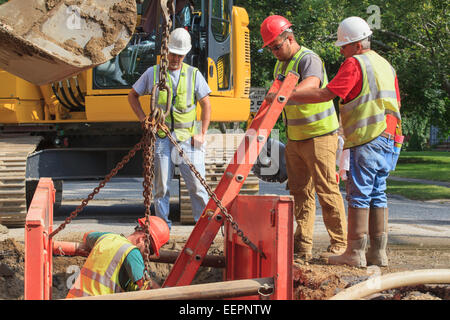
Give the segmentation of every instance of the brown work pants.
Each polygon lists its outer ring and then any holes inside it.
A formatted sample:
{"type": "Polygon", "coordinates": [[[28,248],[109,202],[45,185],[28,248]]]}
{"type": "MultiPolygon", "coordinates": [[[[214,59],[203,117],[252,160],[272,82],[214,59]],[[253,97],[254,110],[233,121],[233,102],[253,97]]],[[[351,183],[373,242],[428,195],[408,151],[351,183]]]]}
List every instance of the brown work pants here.
{"type": "Polygon", "coordinates": [[[338,137],[336,133],[300,141],[289,140],[285,152],[287,167],[289,193],[294,196],[295,206],[294,212],[297,226],[294,237],[296,252],[305,253],[311,253],[313,245],[313,236],[316,206],[315,193],[317,193],[319,202],[321,206],[324,223],[330,238],[331,245],[346,247],[347,226],[343,199],[336,178],[336,154],[338,137]]]}

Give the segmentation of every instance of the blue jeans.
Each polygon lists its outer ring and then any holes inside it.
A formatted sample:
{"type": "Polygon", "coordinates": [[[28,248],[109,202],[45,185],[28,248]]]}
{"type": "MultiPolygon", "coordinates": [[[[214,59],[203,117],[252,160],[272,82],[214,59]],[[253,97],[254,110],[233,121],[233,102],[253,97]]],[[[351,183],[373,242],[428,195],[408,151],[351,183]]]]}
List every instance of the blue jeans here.
{"type": "Polygon", "coordinates": [[[349,177],[347,183],[347,199],[349,207],[358,208],[387,208],[387,198],[385,193],[386,187],[386,181],[390,171],[394,170],[398,159],[399,153],[394,153],[394,141],[381,136],[365,144],[350,148],[350,158],[349,177]]]}
{"type": "MultiPolygon", "coordinates": [[[[195,222],[199,219],[209,199],[209,197],[205,189],[200,183],[188,166],[182,159],[177,150],[173,145],[168,138],[161,139],[157,137],[155,145],[155,150],[154,163],[155,167],[154,186],[154,200],[155,212],[157,216],[165,220],[171,229],[172,222],[169,218],[170,198],[170,194],[169,185],[173,177],[175,164],[179,165],[180,172],[184,180],[190,195],[190,199],[192,204],[192,210],[195,222]]],[[[199,148],[191,146],[190,139],[179,143],[186,155],[200,173],[202,177],[205,177],[205,154],[204,145],[199,148]]]]}

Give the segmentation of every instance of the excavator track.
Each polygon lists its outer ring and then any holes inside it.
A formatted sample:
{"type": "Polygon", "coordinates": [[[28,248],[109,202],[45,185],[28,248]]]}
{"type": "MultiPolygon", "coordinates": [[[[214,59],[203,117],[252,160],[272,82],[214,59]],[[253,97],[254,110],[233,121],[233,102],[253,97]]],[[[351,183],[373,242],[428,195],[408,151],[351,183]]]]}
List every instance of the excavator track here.
{"type": "Polygon", "coordinates": [[[26,187],[26,172],[27,158],[30,153],[34,152],[42,137],[36,136],[0,136],[0,224],[10,227],[20,227],[24,225],[27,212],[26,187]]]}

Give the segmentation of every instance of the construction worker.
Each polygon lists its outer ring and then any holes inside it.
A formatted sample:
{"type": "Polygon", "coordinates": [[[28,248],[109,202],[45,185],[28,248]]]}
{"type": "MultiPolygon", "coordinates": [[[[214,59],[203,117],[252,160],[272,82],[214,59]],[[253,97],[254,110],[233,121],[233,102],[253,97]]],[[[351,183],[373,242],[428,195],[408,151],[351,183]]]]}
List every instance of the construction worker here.
{"type": "MultiPolygon", "coordinates": [[[[312,258],[313,234],[316,206],[315,193],[317,193],[319,202],[322,208],[323,219],[330,238],[330,245],[327,250],[329,254],[338,254],[344,252],[346,245],[346,222],[344,202],[336,178],[336,156],[338,137],[337,132],[339,125],[333,101],[314,104],[300,104],[288,102],[283,111],[283,118],[287,127],[287,136],[288,140],[285,153],[290,194],[294,196],[295,206],[295,217],[297,226],[294,237],[294,251],[300,259],[307,261],[312,258]]],[[[267,47],[277,59],[273,74],[275,79],[280,75],[285,75],[291,70],[297,72],[300,76],[297,88],[324,88],[328,82],[324,64],[319,56],[311,50],[297,43],[291,28],[292,24],[284,17],[277,15],[273,15],[266,18],[261,25],[260,31],[264,43],[263,47],[267,47]]]]}
{"type": "MultiPolygon", "coordinates": [[[[110,294],[128,291],[133,291],[144,289],[156,288],[159,286],[151,280],[147,282],[144,277],[145,266],[143,258],[145,251],[145,243],[146,233],[144,232],[146,218],[140,218],[134,232],[127,237],[118,234],[106,232],[90,232],[84,235],[83,248],[90,253],[82,268],[78,277],[69,292],[66,298],[72,298],[110,294]]],[[[150,249],[150,255],[154,255],[158,257],[160,249],[169,239],[169,230],[165,221],[158,217],[154,216],[149,216],[149,232],[151,244],[150,249]]]]}
{"type": "MultiPolygon", "coordinates": [[[[171,32],[168,44],[168,69],[167,82],[172,92],[170,113],[165,120],[166,125],[170,128],[172,135],[179,143],[184,152],[202,176],[205,177],[205,151],[204,146],[205,136],[209,126],[211,109],[209,95],[211,91],[206,81],[198,69],[182,62],[191,47],[191,38],[188,32],[182,28],[177,28],[171,32]],[[196,122],[196,110],[197,100],[201,108],[201,117],[200,132],[197,133],[196,122]]],[[[188,165],[179,156],[170,140],[166,137],[164,132],[159,131],[155,146],[154,202],[156,215],[164,219],[167,223],[170,230],[172,223],[169,217],[170,184],[174,171],[174,163],[178,164],[182,176],[189,192],[192,205],[192,210],[195,222],[199,219],[209,199],[206,191],[188,165]]],[[[151,93],[154,85],[159,82],[159,65],[148,68],[133,86],[128,96],[129,103],[140,121],[144,121],[145,115],[139,101],[139,96],[151,93]]],[[[167,96],[167,91],[161,91],[158,95],[157,104],[163,108],[166,108],[167,96]]]]}
{"type": "Polygon", "coordinates": [[[402,140],[401,132],[400,99],[398,84],[395,70],[386,60],[370,48],[370,38],[372,32],[366,21],[358,17],[349,17],[341,22],[338,28],[336,45],[345,59],[334,79],[324,88],[296,88],[290,98],[297,103],[322,103],[340,96],[340,115],[345,137],[344,149],[350,149],[350,161],[347,185],[348,215],[348,247],[342,255],[330,256],[327,261],[331,264],[346,264],[359,267],[365,267],[367,263],[380,266],[388,266],[388,258],[386,253],[388,212],[386,191],[386,180],[390,171],[394,169],[397,161],[402,140]],[[365,251],[369,234],[370,240],[370,247],[366,255],[365,251]]]}

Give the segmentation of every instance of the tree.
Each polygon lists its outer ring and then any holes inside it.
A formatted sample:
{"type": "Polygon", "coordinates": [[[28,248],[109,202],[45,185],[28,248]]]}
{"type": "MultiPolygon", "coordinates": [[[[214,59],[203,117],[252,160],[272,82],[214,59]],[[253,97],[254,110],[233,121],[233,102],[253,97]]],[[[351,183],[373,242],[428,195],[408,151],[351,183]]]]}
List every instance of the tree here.
{"type": "Polygon", "coordinates": [[[448,26],[449,16],[446,1],[434,0],[401,0],[395,1],[375,0],[330,0],[326,1],[314,0],[293,1],[281,0],[235,0],[233,4],[245,7],[250,17],[252,72],[252,86],[269,87],[272,80],[272,72],[275,61],[270,52],[261,50],[262,40],[259,31],[261,23],[268,15],[277,14],[285,16],[293,23],[297,41],[318,53],[325,62],[329,79],[334,77],[343,59],[334,43],[338,24],[345,18],[351,16],[359,16],[367,20],[373,29],[372,48],[388,60],[397,71],[402,101],[403,132],[409,139],[405,146],[411,149],[424,149],[430,126],[434,125],[438,127],[443,138],[448,137],[450,133],[450,115],[449,100],[450,90],[449,67],[449,33],[448,26]]]}

